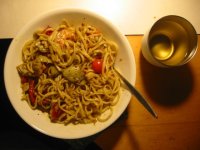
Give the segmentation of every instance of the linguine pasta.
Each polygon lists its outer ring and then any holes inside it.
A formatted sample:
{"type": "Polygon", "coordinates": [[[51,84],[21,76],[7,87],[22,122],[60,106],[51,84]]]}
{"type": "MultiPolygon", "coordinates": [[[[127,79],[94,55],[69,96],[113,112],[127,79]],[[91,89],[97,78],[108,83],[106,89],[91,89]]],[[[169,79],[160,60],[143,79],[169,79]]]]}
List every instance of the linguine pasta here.
{"type": "Polygon", "coordinates": [[[42,30],[35,32],[32,39],[30,41],[26,42],[22,49],[22,57],[23,63],[17,66],[17,70],[21,78],[21,86],[23,93],[22,99],[27,101],[31,108],[40,110],[48,113],[52,122],[67,124],[71,123],[75,124],[84,123],[94,123],[98,121],[102,122],[108,120],[112,114],[112,109],[119,99],[120,83],[119,78],[115,72],[113,66],[114,65],[117,53],[117,47],[115,43],[106,39],[102,33],[96,28],[90,25],[83,23],[78,26],[71,26],[67,21],[63,21],[58,27],[54,28],[49,26],[42,30]],[[106,112],[106,116],[102,115],[106,112]]]}

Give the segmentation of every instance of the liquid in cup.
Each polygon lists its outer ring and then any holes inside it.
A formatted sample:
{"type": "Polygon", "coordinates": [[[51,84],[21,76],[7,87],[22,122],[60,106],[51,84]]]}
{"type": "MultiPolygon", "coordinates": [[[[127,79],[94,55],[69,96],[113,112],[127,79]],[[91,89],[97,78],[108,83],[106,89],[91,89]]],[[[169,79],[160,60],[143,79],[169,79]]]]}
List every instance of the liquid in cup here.
{"type": "Polygon", "coordinates": [[[162,18],[157,21],[148,32],[144,35],[142,43],[142,53],[146,60],[150,62],[151,64],[162,67],[169,67],[178,66],[182,65],[186,63],[193,57],[196,52],[197,48],[197,35],[195,30],[191,23],[187,21],[187,20],[183,18],[178,16],[171,15],[162,18]]]}

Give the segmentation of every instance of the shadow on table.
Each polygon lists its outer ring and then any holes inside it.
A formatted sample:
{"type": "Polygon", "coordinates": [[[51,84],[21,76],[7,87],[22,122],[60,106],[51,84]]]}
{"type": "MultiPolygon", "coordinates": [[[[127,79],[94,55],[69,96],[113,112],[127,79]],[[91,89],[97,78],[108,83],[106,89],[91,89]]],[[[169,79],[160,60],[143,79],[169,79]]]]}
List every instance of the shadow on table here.
{"type": "Polygon", "coordinates": [[[106,149],[106,150],[110,150],[115,149],[115,146],[118,145],[122,144],[125,146],[124,149],[129,148],[139,150],[137,149],[141,149],[140,148],[137,138],[134,134],[134,131],[130,131],[133,130],[127,126],[126,121],[122,121],[124,122],[119,123],[115,125],[114,125],[106,130],[106,132],[103,132],[101,136],[98,138],[97,143],[100,143],[102,147],[106,149]],[[129,140],[125,142],[130,144],[129,145],[125,145],[123,143],[119,143],[119,141],[123,142],[123,140],[129,140]],[[122,134],[126,134],[127,135],[122,137],[126,139],[120,140],[122,135],[122,134]],[[124,127],[124,128],[122,127],[123,125],[124,127]]]}
{"type": "Polygon", "coordinates": [[[152,65],[148,62],[146,60],[143,56],[141,52],[140,54],[140,62],[141,76],[144,88],[145,88],[146,92],[151,99],[161,105],[170,106],[177,105],[185,101],[190,94],[193,89],[193,75],[190,67],[188,63],[182,66],[173,68],[163,68],[157,67],[152,65]]]}
{"type": "Polygon", "coordinates": [[[127,117],[128,117],[128,112],[126,109],[124,112],[116,122],[108,128],[104,130],[104,131],[100,133],[100,135],[96,140],[97,143],[100,144],[101,147],[107,150],[111,150],[114,149],[115,145],[117,145],[117,143],[118,143],[121,136],[125,129],[121,126],[125,126],[127,117]]]}

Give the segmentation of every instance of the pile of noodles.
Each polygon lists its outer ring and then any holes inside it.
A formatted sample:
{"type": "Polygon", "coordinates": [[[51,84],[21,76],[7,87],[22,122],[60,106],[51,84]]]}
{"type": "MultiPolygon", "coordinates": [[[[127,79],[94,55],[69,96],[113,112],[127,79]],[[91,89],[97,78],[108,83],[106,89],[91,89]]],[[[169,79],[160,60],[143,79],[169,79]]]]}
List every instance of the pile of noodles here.
{"type": "Polygon", "coordinates": [[[120,81],[114,70],[114,65],[117,53],[117,47],[115,43],[106,39],[102,33],[96,28],[90,25],[83,23],[78,26],[69,25],[68,21],[63,21],[58,27],[54,28],[49,26],[41,30],[34,33],[33,37],[30,41],[26,42],[22,50],[22,57],[23,63],[16,67],[21,78],[21,85],[23,92],[22,99],[27,101],[31,108],[40,110],[48,113],[52,122],[67,124],[70,123],[76,124],[83,123],[94,123],[98,121],[102,122],[107,120],[111,117],[114,105],[119,101],[120,81]],[[96,59],[102,60],[102,71],[97,73],[92,67],[92,62],[96,59]],[[105,117],[101,115],[106,112],[108,113],[105,117]]]}

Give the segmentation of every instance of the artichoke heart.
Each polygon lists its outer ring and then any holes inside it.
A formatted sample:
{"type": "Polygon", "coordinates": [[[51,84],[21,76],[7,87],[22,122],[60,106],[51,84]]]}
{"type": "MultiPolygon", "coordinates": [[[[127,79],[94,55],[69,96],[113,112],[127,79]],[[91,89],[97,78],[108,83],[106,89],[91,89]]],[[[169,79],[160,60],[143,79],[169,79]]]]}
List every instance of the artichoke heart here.
{"type": "Polygon", "coordinates": [[[67,68],[62,70],[63,76],[67,79],[72,82],[79,82],[83,80],[84,78],[84,73],[81,69],[80,66],[76,65],[72,65],[74,66],[71,66],[67,68]]]}
{"type": "Polygon", "coordinates": [[[31,61],[31,62],[20,64],[22,65],[17,66],[17,70],[20,75],[24,76],[35,77],[40,76],[45,68],[45,67],[41,62],[35,61],[31,61]]]}

